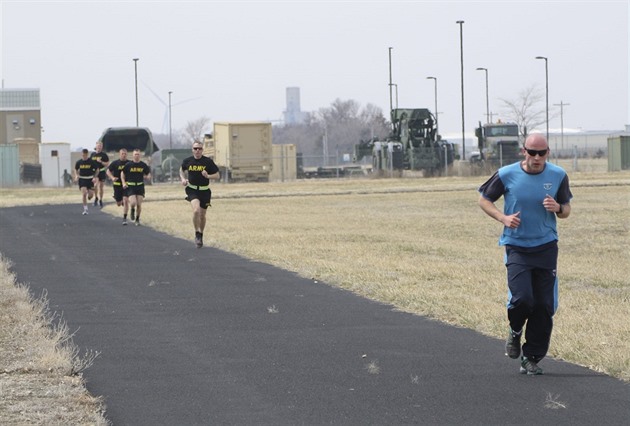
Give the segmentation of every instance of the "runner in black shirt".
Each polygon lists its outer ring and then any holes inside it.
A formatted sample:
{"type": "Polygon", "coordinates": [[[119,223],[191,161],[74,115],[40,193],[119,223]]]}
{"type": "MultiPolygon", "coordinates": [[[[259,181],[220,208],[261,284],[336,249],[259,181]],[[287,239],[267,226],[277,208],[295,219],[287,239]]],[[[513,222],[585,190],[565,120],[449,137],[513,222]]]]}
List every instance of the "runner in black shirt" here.
{"type": "Polygon", "coordinates": [[[136,148],[133,152],[133,161],[128,162],[121,171],[121,178],[123,189],[125,189],[130,203],[131,209],[130,218],[135,221],[136,226],[140,225],[140,218],[142,202],[145,195],[144,179],[151,179],[150,168],[147,164],[140,160],[140,150],[136,148]]]}
{"type": "Polygon", "coordinates": [[[125,166],[129,161],[127,158],[127,150],[123,147],[119,152],[119,159],[110,163],[106,172],[108,176],[112,181],[114,194],[113,197],[115,199],[117,206],[123,206],[123,225],[127,225],[127,219],[126,221],[129,206],[128,197],[126,191],[123,189],[120,177],[121,173],[125,166]]]}
{"type": "Polygon", "coordinates": [[[100,164],[99,165],[98,179],[95,183],[95,195],[94,206],[100,205],[101,209],[103,207],[104,185],[106,178],[106,174],[107,168],[109,164],[109,158],[107,154],[102,151],[103,147],[103,143],[101,141],[97,141],[95,148],[95,151],[91,153],[90,158],[100,164]]]}
{"type": "Polygon", "coordinates": [[[211,201],[211,190],[209,186],[210,179],[220,179],[219,169],[212,159],[202,155],[203,146],[201,142],[195,141],[192,147],[192,151],[193,155],[183,160],[180,172],[181,183],[185,186],[186,196],[186,200],[190,202],[193,212],[193,223],[195,230],[195,242],[198,248],[203,247],[203,234],[206,222],[206,213],[211,201]]]}
{"type": "Polygon", "coordinates": [[[78,182],[79,188],[82,193],[83,209],[83,215],[88,215],[88,210],[87,201],[91,199],[94,195],[94,184],[98,179],[97,174],[100,167],[100,164],[88,157],[89,151],[86,149],[82,149],[82,158],[75,163],[74,176],[73,178],[75,182],[78,182]]]}

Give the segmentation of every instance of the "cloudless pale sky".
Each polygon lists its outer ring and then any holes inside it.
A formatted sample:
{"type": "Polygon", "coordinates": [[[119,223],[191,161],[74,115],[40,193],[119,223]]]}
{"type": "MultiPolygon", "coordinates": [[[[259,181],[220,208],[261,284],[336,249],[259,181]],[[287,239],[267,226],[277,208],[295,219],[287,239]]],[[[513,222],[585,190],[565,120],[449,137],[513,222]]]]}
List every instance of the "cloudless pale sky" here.
{"type": "Polygon", "coordinates": [[[460,20],[463,24],[465,132],[472,133],[477,123],[486,119],[485,73],[477,67],[488,68],[490,108],[496,118],[506,119],[500,99],[517,100],[522,91],[535,85],[544,96],[539,108],[544,109],[545,62],[534,57],[548,57],[550,116],[550,129],[560,129],[559,107],[553,105],[565,103],[563,118],[565,129],[622,130],[629,121],[629,1],[605,1],[123,1],[24,1],[1,0],[1,73],[3,88],[40,88],[44,142],[70,141],[73,148],[91,148],[106,127],[135,126],[136,116],[134,58],[137,58],[139,123],[157,133],[168,133],[168,94],[171,90],[172,130],[182,129],[187,122],[205,116],[213,121],[280,120],[286,107],[285,88],[300,87],[302,111],[313,111],[329,106],[336,98],[379,106],[388,118],[389,102],[389,50],[392,46],[392,80],[398,87],[398,106],[434,109],[434,81],[425,77],[437,76],[440,133],[455,141],[461,134],[460,20]]]}

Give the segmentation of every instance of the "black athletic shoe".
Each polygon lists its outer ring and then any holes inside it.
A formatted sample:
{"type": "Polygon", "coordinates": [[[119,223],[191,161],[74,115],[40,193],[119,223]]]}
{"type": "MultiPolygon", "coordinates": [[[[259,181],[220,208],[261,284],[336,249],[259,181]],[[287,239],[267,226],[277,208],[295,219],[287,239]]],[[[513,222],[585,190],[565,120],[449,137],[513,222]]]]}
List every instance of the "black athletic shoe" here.
{"type": "Polygon", "coordinates": [[[98,197],[95,197],[94,201],[93,206],[96,206],[94,207],[98,206],[98,201],[99,201],[98,197]]]}
{"type": "Polygon", "coordinates": [[[201,248],[203,245],[202,235],[200,232],[196,232],[195,235],[195,243],[197,247],[197,248],[201,248]]]}
{"type": "Polygon", "coordinates": [[[100,208],[103,208],[103,203],[102,198],[100,201],[99,199],[99,204],[100,208]]]}
{"type": "Polygon", "coordinates": [[[135,208],[133,207],[131,207],[130,214],[130,218],[133,222],[135,219],[135,208]]]}
{"type": "Polygon", "coordinates": [[[140,226],[140,222],[139,218],[135,220],[135,226],[140,226]]]}
{"type": "Polygon", "coordinates": [[[521,342],[522,330],[519,334],[515,332],[510,328],[509,334],[507,339],[505,349],[506,347],[506,355],[512,359],[516,359],[520,356],[521,350],[521,342]]]}
{"type": "Polygon", "coordinates": [[[521,361],[520,373],[530,375],[543,375],[543,370],[538,366],[536,362],[527,358],[522,356],[521,361]]]}

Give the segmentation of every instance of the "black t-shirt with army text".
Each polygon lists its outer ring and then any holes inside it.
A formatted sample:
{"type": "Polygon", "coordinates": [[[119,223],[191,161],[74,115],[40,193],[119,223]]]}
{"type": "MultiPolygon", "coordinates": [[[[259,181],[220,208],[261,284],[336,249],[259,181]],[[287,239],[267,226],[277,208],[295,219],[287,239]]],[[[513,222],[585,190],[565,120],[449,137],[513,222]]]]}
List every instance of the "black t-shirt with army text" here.
{"type": "Polygon", "coordinates": [[[95,161],[99,165],[99,169],[100,171],[104,171],[106,170],[106,166],[105,166],[100,163],[105,163],[109,162],[109,158],[107,154],[104,152],[97,153],[95,151],[91,153],[90,158],[95,161]]]}
{"type": "Polygon", "coordinates": [[[77,171],[78,175],[85,178],[90,177],[94,177],[95,173],[97,173],[100,168],[100,164],[90,158],[85,160],[80,158],[75,164],[75,170],[77,171]]]}
{"type": "Polygon", "coordinates": [[[147,164],[142,161],[137,162],[129,161],[122,170],[125,175],[125,182],[144,183],[144,177],[150,173],[150,168],[147,164]]]}
{"type": "Polygon", "coordinates": [[[217,173],[219,169],[212,159],[204,156],[196,160],[193,155],[183,160],[181,168],[184,172],[188,171],[188,180],[191,185],[202,186],[209,186],[209,178],[203,177],[202,173],[204,170],[210,175],[217,173]]]}
{"type": "Polygon", "coordinates": [[[111,164],[107,167],[114,177],[119,178],[120,178],[121,171],[123,170],[126,164],[130,162],[130,160],[122,160],[118,159],[110,163],[111,164]]]}

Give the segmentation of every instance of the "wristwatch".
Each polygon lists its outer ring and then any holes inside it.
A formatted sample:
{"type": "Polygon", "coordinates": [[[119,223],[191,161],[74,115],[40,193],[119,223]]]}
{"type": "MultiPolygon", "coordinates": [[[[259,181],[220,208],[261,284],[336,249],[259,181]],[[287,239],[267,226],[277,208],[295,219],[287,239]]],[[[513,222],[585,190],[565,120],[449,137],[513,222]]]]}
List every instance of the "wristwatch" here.
{"type": "Polygon", "coordinates": [[[562,214],[563,212],[563,205],[561,204],[559,204],[559,211],[555,214],[562,214]]]}

